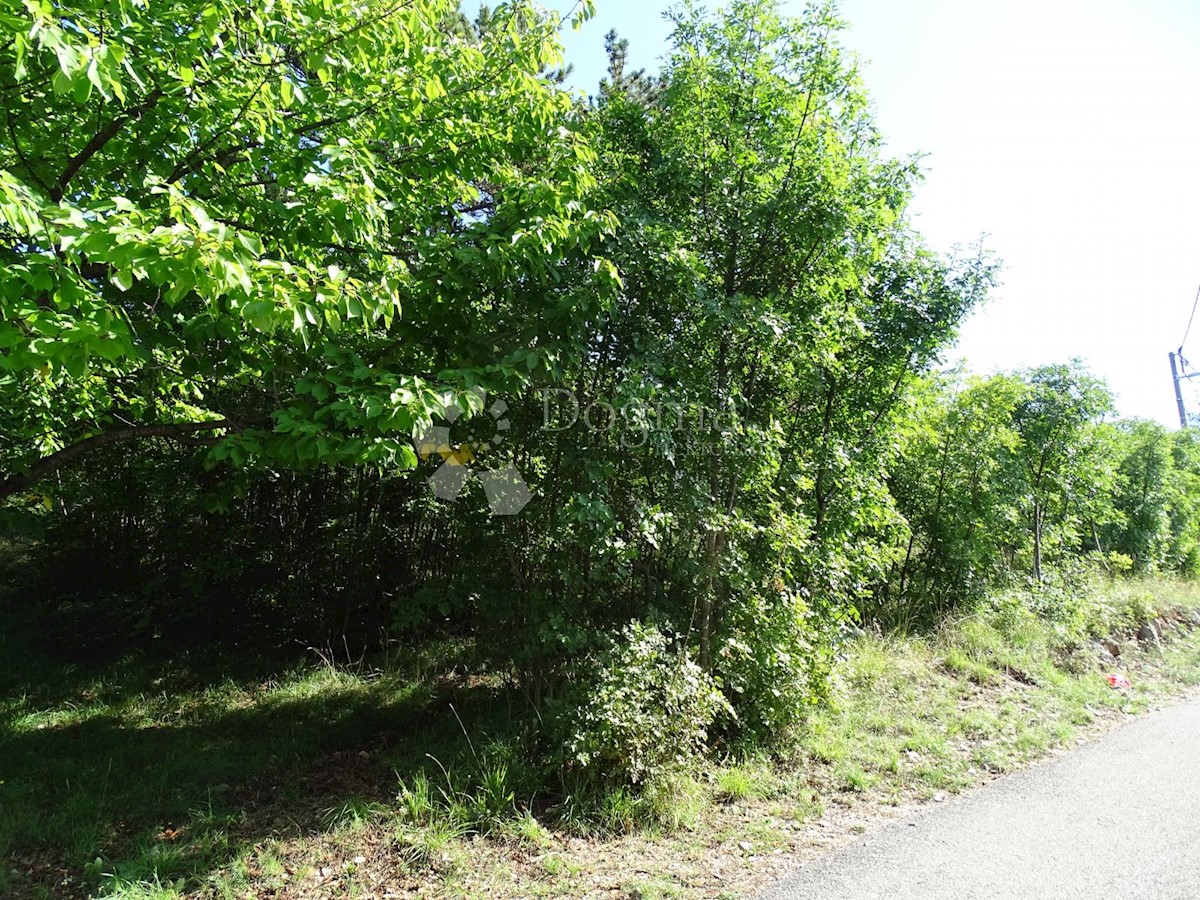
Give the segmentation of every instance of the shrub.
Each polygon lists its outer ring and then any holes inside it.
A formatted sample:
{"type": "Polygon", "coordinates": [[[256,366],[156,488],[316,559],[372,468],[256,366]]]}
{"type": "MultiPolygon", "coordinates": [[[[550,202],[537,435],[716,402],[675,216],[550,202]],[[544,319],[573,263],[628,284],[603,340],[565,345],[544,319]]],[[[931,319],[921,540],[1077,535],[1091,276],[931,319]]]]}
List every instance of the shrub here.
{"type": "Polygon", "coordinates": [[[715,657],[716,670],[736,712],[736,735],[751,746],[785,743],[814,707],[828,698],[829,676],[836,649],[838,627],[830,620],[841,613],[816,614],[793,593],[783,590],[774,594],[758,593],[748,595],[728,611],[721,645],[715,657]]]}
{"type": "Polygon", "coordinates": [[[1131,594],[1124,598],[1110,613],[1108,622],[1110,630],[1118,632],[1136,633],[1141,624],[1156,618],[1158,614],[1158,605],[1152,595],[1142,590],[1131,594]]]}
{"type": "Polygon", "coordinates": [[[716,682],[691,660],[686,649],[657,627],[634,621],[623,630],[618,641],[605,654],[572,719],[567,747],[572,762],[604,780],[640,785],[659,780],[691,764],[705,749],[710,729],[719,714],[731,711],[716,682]]]}

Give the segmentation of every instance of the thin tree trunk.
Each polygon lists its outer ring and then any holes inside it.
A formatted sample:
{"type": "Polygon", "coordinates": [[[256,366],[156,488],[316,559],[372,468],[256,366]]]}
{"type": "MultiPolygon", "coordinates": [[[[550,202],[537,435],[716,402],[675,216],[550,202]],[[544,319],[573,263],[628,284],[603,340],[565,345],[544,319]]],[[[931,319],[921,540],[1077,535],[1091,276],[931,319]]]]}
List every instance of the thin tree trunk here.
{"type": "Polygon", "coordinates": [[[1042,508],[1040,502],[1035,501],[1033,512],[1033,533],[1034,543],[1033,566],[1033,575],[1036,581],[1040,583],[1043,579],[1042,570],[1042,508]]]}

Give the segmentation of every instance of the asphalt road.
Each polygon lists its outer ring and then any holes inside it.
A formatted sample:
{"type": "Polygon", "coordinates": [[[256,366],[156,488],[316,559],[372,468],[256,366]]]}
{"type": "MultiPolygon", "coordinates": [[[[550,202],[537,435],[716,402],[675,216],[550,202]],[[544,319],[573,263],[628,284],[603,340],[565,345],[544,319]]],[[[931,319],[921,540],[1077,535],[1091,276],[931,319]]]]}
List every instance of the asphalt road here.
{"type": "Polygon", "coordinates": [[[761,895],[761,900],[908,900],[972,900],[1068,900],[1075,897],[1102,900],[1200,900],[1200,701],[1192,701],[1146,716],[1052,762],[1021,772],[892,824],[818,860],[761,895]]]}

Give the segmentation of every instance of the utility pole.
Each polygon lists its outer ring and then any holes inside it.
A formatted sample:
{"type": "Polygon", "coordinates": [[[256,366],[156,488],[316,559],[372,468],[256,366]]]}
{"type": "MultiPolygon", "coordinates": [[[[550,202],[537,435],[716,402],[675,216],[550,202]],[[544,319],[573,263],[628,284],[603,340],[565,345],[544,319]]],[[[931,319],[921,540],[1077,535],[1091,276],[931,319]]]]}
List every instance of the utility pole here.
{"type": "Polygon", "coordinates": [[[1181,428],[1186,429],[1188,426],[1187,418],[1181,388],[1181,377],[1178,366],[1176,353],[1172,351],[1169,355],[1170,362],[1174,386],[1175,395],[1181,428]]]}

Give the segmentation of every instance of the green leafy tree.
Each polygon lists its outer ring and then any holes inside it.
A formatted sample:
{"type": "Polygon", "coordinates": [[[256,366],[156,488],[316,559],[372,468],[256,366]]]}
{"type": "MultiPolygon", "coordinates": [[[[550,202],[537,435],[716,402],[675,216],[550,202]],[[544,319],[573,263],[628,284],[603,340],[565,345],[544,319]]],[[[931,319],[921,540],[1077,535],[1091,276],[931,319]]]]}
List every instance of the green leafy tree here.
{"type": "Polygon", "coordinates": [[[957,606],[977,601],[1007,575],[1005,551],[1020,542],[1023,486],[1011,461],[1020,439],[1014,425],[1014,413],[1025,394],[1025,385],[1014,376],[998,375],[985,379],[931,380],[914,405],[911,421],[905,431],[900,457],[892,471],[889,487],[907,527],[902,552],[893,560],[869,607],[871,616],[890,625],[929,626],[957,606]]]}
{"type": "Polygon", "coordinates": [[[1091,426],[1113,409],[1112,394],[1103,382],[1086,372],[1078,360],[1070,364],[1037,367],[1020,374],[1027,386],[1027,393],[1014,412],[1014,426],[1021,439],[1016,454],[1026,483],[1029,530],[1032,539],[1031,572],[1037,582],[1043,579],[1043,560],[1047,537],[1052,536],[1055,547],[1080,543],[1072,513],[1078,512],[1078,500],[1101,475],[1101,461],[1097,446],[1091,439],[1091,426]]]}
{"type": "Polygon", "coordinates": [[[1170,532],[1166,561],[1169,568],[1186,576],[1194,577],[1200,574],[1200,436],[1195,429],[1184,429],[1173,434],[1171,439],[1172,475],[1168,491],[1169,503],[1170,532]]]}
{"type": "Polygon", "coordinates": [[[515,386],[569,356],[580,318],[603,299],[605,285],[561,275],[573,267],[590,274],[598,239],[613,221],[581,202],[592,186],[594,154],[571,99],[540,74],[560,61],[553,23],[520,4],[495,10],[474,39],[445,27],[457,10],[446,1],[247,3],[226,0],[96,4],[36,0],[0,6],[0,258],[0,499],[24,494],[49,472],[99,446],[151,437],[211,443],[209,460],[371,464],[400,470],[416,463],[409,435],[448,401],[441,387],[515,386]]]}
{"type": "Polygon", "coordinates": [[[1106,435],[1118,457],[1118,482],[1115,487],[1112,500],[1114,510],[1119,513],[1105,530],[1108,537],[1107,548],[1126,554],[1133,560],[1135,570],[1145,573],[1157,569],[1164,560],[1170,535],[1169,526],[1170,491],[1174,465],[1170,435],[1161,425],[1147,421],[1119,422],[1109,427],[1106,435]]]}
{"type": "Polygon", "coordinates": [[[1195,565],[1196,517],[1197,511],[1195,439],[1190,429],[1173,433],[1157,423],[1145,420],[1125,420],[1106,427],[1106,436],[1116,460],[1117,477],[1111,493],[1112,516],[1100,529],[1102,545],[1096,548],[1119,552],[1132,560],[1135,571],[1142,573],[1166,570],[1189,574],[1195,565]]]}
{"type": "Polygon", "coordinates": [[[918,176],[915,161],[887,159],[850,60],[835,42],[840,23],[826,4],[795,20],[784,19],[773,3],[747,0],[714,15],[688,5],[675,13],[671,48],[650,99],[643,85],[624,76],[622,47],[610,40],[615,69],[588,112],[599,146],[597,205],[613,209],[622,223],[607,247],[623,281],[611,309],[598,316],[583,353],[564,379],[581,411],[578,426],[539,437],[531,453],[541,496],[523,515],[510,564],[488,588],[521,653],[540,653],[544,672],[588,649],[592,637],[658,611],[686,638],[700,666],[721,678],[745,731],[766,737],[786,730],[821,693],[835,635],[877,573],[897,521],[884,482],[910,385],[932,362],[989,283],[990,264],[973,256],[945,260],[926,250],[905,220],[905,205],[918,176]],[[590,408],[603,426],[589,429],[583,419],[590,408]],[[537,641],[519,640],[536,622],[537,641]]]}

